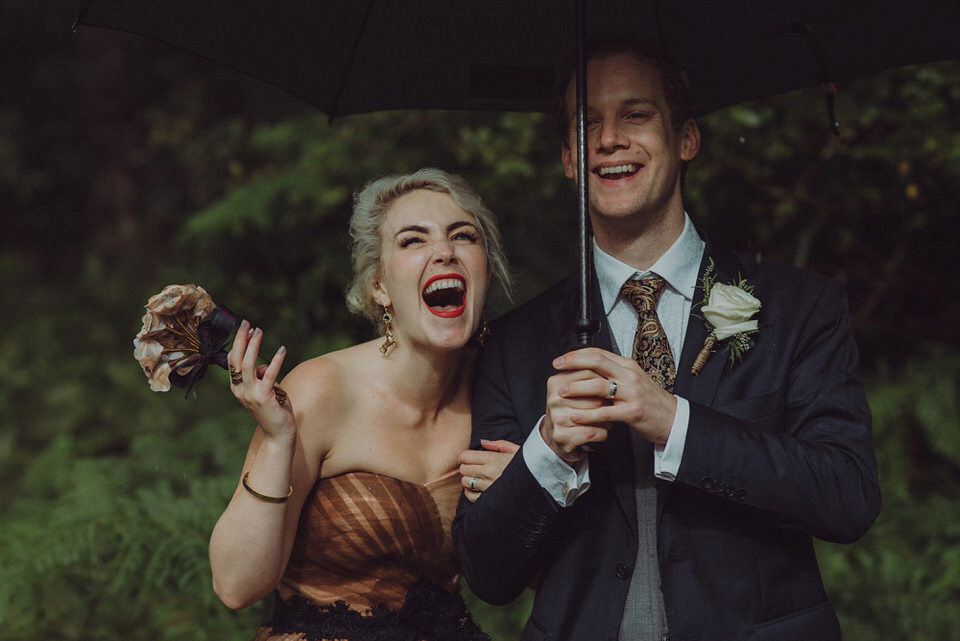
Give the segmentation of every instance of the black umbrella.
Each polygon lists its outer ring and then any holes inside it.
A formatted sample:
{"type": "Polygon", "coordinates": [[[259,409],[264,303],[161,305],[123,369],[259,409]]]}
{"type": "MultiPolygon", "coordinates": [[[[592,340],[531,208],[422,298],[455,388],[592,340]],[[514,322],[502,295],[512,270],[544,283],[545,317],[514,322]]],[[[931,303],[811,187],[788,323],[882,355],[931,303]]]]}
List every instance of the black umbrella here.
{"type": "MultiPolygon", "coordinates": [[[[656,47],[684,70],[700,113],[797,88],[815,86],[900,65],[960,58],[960,2],[956,0],[781,0],[773,3],[754,0],[605,0],[590,3],[583,21],[584,0],[377,0],[284,0],[272,3],[253,0],[89,0],[77,23],[133,32],[189,50],[259,78],[295,94],[332,117],[378,110],[419,108],[548,111],[558,69],[586,32],[625,32],[656,47]]],[[[585,187],[581,187],[581,284],[585,293],[589,270],[585,187]]],[[[580,325],[583,345],[589,342],[588,304],[582,296],[580,325]]],[[[827,104],[832,122],[832,92],[828,90],[827,104]]]]}

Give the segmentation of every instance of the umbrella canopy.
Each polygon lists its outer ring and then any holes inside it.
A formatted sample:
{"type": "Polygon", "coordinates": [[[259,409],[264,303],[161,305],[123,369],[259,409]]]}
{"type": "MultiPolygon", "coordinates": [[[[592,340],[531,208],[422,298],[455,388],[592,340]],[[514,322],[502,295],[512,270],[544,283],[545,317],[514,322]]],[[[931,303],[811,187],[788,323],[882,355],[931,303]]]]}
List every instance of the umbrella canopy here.
{"type": "MultiPolygon", "coordinates": [[[[581,176],[585,173],[584,81],[583,34],[613,32],[647,42],[684,70],[699,114],[747,100],[910,63],[960,58],[960,3],[955,0],[798,0],[761,3],[754,0],[602,0],[556,0],[517,2],[513,0],[307,0],[267,3],[257,0],[89,0],[77,23],[129,31],[181,47],[281,87],[333,117],[369,111],[418,108],[549,111],[559,68],[578,51],[578,156],[581,176]]],[[[580,305],[575,325],[580,345],[588,345],[599,324],[588,316],[589,255],[586,180],[579,185],[580,305]]],[[[832,94],[828,94],[828,108],[832,122],[832,94]]]]}
{"type": "MultiPolygon", "coordinates": [[[[569,58],[575,44],[574,0],[527,1],[499,0],[314,0],[267,3],[259,0],[93,0],[81,15],[80,24],[108,27],[140,34],[192,51],[276,85],[304,99],[332,117],[376,110],[418,108],[548,111],[557,67],[569,58]]],[[[616,29],[652,44],[685,70],[700,114],[751,99],[905,64],[960,58],[960,4],[955,0],[782,0],[774,3],[751,0],[608,0],[587,3],[587,33],[616,29]]]]}

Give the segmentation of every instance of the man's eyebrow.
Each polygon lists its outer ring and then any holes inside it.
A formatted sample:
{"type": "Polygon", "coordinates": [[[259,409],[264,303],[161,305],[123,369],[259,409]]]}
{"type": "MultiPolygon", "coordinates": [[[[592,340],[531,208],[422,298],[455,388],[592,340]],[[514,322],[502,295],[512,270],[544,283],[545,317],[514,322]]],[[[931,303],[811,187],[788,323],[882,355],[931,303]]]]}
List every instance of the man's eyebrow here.
{"type": "Polygon", "coordinates": [[[629,99],[624,101],[623,104],[626,107],[649,106],[649,107],[658,108],[658,103],[653,100],[645,98],[638,98],[636,99],[629,99]]]}

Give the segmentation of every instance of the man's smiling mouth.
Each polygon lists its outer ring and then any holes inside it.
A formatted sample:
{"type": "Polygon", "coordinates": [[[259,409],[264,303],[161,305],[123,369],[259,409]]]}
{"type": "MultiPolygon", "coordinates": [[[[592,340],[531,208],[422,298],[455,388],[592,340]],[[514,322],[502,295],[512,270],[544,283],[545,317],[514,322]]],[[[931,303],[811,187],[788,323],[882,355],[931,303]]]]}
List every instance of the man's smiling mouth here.
{"type": "Polygon", "coordinates": [[[593,172],[600,177],[606,179],[613,179],[615,180],[635,175],[643,165],[629,163],[612,166],[597,167],[593,172]]]}
{"type": "Polygon", "coordinates": [[[443,275],[435,277],[428,281],[423,291],[422,297],[429,310],[435,315],[443,317],[455,317],[463,313],[466,303],[466,288],[464,279],[456,275],[443,275]]]}

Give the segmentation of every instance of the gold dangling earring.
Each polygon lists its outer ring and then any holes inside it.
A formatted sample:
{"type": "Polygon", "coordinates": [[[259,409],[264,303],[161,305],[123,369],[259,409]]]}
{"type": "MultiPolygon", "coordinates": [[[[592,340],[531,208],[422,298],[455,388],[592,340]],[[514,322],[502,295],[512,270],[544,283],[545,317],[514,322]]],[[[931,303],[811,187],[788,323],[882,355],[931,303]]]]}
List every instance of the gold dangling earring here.
{"type": "Polygon", "coordinates": [[[483,347],[491,332],[490,332],[485,315],[481,317],[481,322],[476,332],[471,338],[470,343],[474,345],[474,346],[483,347]]]}
{"type": "Polygon", "coordinates": [[[392,333],[392,317],[386,307],[381,307],[382,311],[381,322],[384,329],[384,341],[379,350],[382,356],[386,358],[391,347],[395,345],[396,341],[392,333]]]}

